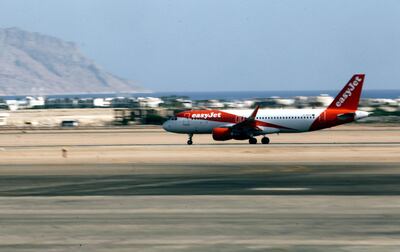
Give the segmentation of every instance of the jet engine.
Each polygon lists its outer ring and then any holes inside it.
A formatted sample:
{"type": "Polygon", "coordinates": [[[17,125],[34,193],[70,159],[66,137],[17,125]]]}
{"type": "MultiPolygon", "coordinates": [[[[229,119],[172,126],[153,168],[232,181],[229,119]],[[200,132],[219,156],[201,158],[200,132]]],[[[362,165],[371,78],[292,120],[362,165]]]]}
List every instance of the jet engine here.
{"type": "Polygon", "coordinates": [[[212,135],[214,140],[219,141],[224,141],[232,139],[232,133],[230,128],[214,128],[212,131],[212,135]]]}

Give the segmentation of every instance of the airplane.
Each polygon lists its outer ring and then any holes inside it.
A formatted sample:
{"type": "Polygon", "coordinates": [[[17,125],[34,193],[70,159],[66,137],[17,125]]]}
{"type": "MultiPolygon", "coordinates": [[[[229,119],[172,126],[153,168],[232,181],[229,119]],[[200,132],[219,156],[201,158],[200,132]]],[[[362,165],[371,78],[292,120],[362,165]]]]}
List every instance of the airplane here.
{"type": "Polygon", "coordinates": [[[270,144],[270,139],[265,135],[277,133],[296,133],[314,131],[332,127],[352,122],[369,116],[369,112],[357,110],[365,76],[365,74],[355,74],[349,81],[329,106],[324,109],[262,109],[258,106],[253,110],[189,110],[178,113],[163,124],[163,128],[169,132],[185,134],[189,136],[187,143],[189,145],[193,144],[193,134],[212,134],[213,139],[217,141],[238,140],[248,140],[250,144],[257,144],[256,136],[263,136],[261,140],[261,144],[270,144]]]}

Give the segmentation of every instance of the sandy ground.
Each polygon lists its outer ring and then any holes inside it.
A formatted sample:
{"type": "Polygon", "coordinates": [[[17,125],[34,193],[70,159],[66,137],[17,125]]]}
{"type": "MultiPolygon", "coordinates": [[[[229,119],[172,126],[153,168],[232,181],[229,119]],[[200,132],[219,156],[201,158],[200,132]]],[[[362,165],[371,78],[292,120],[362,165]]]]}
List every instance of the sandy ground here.
{"type": "Polygon", "coordinates": [[[93,126],[97,126],[110,125],[114,119],[114,110],[110,108],[99,108],[95,109],[92,108],[88,109],[37,109],[19,110],[10,112],[7,121],[9,126],[16,127],[28,127],[27,123],[34,126],[47,127],[58,127],[63,120],[75,120],[79,121],[81,125],[93,126]]]}
{"type": "Polygon", "coordinates": [[[194,135],[195,144],[189,147],[185,143],[188,136],[168,133],[159,128],[91,130],[37,131],[6,131],[0,134],[0,164],[90,164],[113,163],[140,163],[144,164],[153,163],[244,163],[309,162],[400,162],[400,127],[356,126],[352,125],[339,127],[334,129],[307,133],[271,135],[271,145],[248,145],[246,141],[214,142],[210,135],[194,135]],[[67,152],[67,158],[63,157],[62,152],[64,148],[67,152]]]}

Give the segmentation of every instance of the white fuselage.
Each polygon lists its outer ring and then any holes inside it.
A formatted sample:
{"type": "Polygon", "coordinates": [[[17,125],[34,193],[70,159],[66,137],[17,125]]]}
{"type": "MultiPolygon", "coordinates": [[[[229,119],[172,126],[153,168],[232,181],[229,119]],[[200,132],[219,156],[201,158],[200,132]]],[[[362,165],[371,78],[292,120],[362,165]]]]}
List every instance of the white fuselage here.
{"type": "MultiPolygon", "coordinates": [[[[309,131],[311,125],[324,111],[324,109],[263,109],[258,112],[256,120],[277,125],[285,126],[285,128],[267,127],[261,126],[262,131],[261,134],[304,132],[309,131]]],[[[196,119],[181,117],[177,117],[164,123],[164,129],[171,132],[180,133],[207,134],[211,133],[214,128],[223,127],[228,127],[233,125],[238,122],[215,121],[204,119],[196,119]]],[[[247,117],[251,114],[252,110],[220,110],[223,112],[229,113],[241,117],[247,117]]],[[[356,111],[356,120],[365,117],[369,114],[368,113],[360,111],[356,111]]]]}

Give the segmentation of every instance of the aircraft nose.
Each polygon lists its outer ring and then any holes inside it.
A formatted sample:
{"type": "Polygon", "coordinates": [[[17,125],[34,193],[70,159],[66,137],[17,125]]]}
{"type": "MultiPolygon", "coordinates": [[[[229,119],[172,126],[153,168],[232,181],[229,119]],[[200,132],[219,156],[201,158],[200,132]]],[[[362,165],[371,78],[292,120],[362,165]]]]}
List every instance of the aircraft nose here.
{"type": "Polygon", "coordinates": [[[164,130],[169,131],[170,126],[170,122],[168,119],[167,121],[163,123],[162,127],[164,130]]]}

